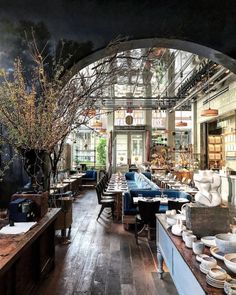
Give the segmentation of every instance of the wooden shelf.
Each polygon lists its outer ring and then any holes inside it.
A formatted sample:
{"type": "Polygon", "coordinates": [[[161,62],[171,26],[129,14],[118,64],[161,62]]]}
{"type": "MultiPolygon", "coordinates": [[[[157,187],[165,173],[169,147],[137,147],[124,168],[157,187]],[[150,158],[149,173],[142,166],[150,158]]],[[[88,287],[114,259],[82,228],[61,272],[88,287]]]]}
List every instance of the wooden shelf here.
{"type": "Polygon", "coordinates": [[[219,135],[209,135],[208,138],[208,163],[209,169],[220,169],[222,165],[221,166],[221,162],[223,157],[223,152],[222,137],[219,135]]]}

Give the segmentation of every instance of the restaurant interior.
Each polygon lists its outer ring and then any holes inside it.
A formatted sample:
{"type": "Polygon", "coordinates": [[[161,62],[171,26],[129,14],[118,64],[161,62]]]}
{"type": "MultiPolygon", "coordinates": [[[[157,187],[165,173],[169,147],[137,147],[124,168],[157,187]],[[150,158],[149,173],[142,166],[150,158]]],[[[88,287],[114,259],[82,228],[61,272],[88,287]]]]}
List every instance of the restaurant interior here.
{"type": "Polygon", "coordinates": [[[154,294],[167,295],[236,294],[236,76],[234,71],[213,54],[197,54],[197,49],[190,50],[190,46],[171,46],[167,43],[134,42],[128,46],[122,38],[113,40],[106,48],[80,59],[79,63],[71,62],[71,55],[54,59],[44,53],[48,48],[37,43],[36,34],[31,34],[31,40],[27,40],[32,64],[24,69],[26,60],[19,58],[9,67],[0,71],[0,267],[0,294],[90,294],[123,295],[154,294]]]}

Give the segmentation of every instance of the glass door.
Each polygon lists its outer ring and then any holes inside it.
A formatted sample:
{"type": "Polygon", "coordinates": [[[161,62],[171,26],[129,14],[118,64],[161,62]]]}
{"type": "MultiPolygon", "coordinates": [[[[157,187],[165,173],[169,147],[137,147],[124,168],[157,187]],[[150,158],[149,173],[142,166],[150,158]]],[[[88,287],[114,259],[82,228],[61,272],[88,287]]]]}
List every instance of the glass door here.
{"type": "Polygon", "coordinates": [[[141,134],[131,134],[130,138],[130,142],[131,160],[131,164],[142,164],[143,162],[143,144],[144,140],[143,139],[143,135],[141,134]]]}
{"type": "Polygon", "coordinates": [[[117,134],[116,137],[116,165],[127,165],[128,163],[128,134],[117,134]]]}
{"type": "Polygon", "coordinates": [[[121,166],[126,166],[130,164],[142,164],[144,160],[144,133],[130,132],[126,132],[128,133],[117,133],[116,136],[116,157],[115,159],[116,163],[116,167],[121,166]]]}

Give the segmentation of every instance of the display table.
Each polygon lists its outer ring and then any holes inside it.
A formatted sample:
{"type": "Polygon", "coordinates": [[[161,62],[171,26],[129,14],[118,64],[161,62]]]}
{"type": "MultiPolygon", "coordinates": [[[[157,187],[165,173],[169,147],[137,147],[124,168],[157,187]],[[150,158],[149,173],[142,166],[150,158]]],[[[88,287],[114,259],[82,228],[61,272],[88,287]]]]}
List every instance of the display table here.
{"type": "Polygon", "coordinates": [[[39,221],[36,226],[26,233],[22,235],[0,235],[0,295],[11,294],[18,294],[22,295],[27,294],[33,294],[40,280],[47,275],[49,271],[53,269],[55,261],[55,234],[54,223],[61,209],[54,208],[56,209],[49,209],[49,212],[41,219],[39,221]]]}
{"type": "Polygon", "coordinates": [[[119,222],[122,220],[122,196],[124,192],[128,191],[128,188],[127,183],[124,177],[122,175],[121,179],[117,174],[113,174],[110,179],[106,192],[109,193],[113,194],[113,195],[115,199],[115,209],[114,211],[115,219],[118,223],[119,222]],[[122,180],[124,184],[122,184],[122,180]]]}
{"type": "MultiPolygon", "coordinates": [[[[163,275],[163,258],[167,266],[171,276],[178,291],[182,295],[196,294],[199,295],[206,294],[213,295],[224,294],[223,289],[219,289],[212,287],[206,283],[206,275],[201,272],[199,268],[199,264],[196,260],[195,255],[192,250],[187,248],[183,242],[181,237],[174,236],[171,232],[166,222],[165,214],[156,214],[157,222],[156,234],[157,246],[158,272],[160,279],[163,275]]],[[[226,269],[224,265],[223,261],[217,260],[218,265],[226,269]]],[[[205,251],[206,254],[209,254],[209,250],[208,247],[205,251]]],[[[232,277],[232,274],[227,270],[227,271],[232,277]]]]}

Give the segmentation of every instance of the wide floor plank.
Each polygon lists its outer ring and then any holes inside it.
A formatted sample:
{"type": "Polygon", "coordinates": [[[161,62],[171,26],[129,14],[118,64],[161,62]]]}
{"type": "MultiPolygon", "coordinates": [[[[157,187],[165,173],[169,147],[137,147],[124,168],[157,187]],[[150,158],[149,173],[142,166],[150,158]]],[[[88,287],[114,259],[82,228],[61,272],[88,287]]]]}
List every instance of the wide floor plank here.
{"type": "Polygon", "coordinates": [[[73,223],[71,231],[71,243],[67,245],[63,245],[58,242],[56,249],[56,266],[53,272],[50,273],[49,277],[42,282],[36,295],[55,294],[72,295],[76,294],[83,295],[148,295],[156,294],[161,295],[174,295],[178,294],[168,273],[165,273],[163,280],[158,279],[156,271],[155,242],[148,242],[146,238],[141,238],[139,247],[136,245],[133,233],[124,230],[122,224],[114,223],[111,220],[108,213],[104,212],[98,222],[96,219],[100,208],[97,204],[96,194],[94,190],[88,190],[83,192],[82,196],[73,203],[73,223]]]}

